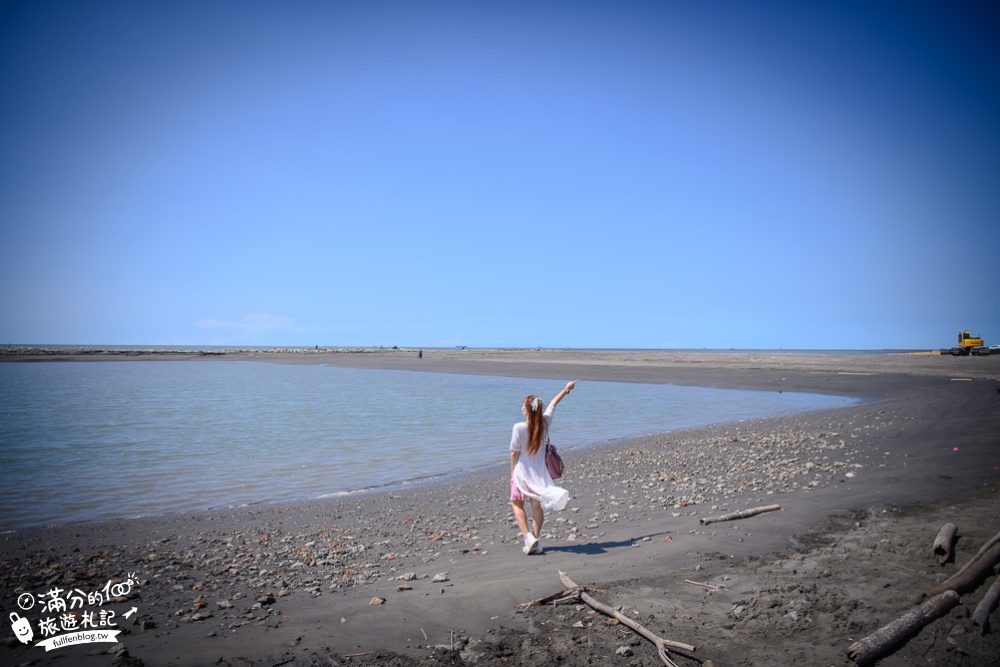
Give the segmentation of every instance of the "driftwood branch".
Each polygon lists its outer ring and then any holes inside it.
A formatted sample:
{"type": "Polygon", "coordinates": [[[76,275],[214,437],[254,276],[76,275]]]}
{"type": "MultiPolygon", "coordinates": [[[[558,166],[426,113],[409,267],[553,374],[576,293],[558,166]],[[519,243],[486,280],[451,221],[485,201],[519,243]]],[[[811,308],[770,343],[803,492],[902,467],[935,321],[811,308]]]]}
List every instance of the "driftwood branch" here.
{"type": "Polygon", "coordinates": [[[859,665],[864,665],[872,663],[918,632],[925,626],[945,614],[959,602],[959,594],[953,590],[948,590],[934,597],[875,632],[852,645],[847,650],[847,656],[859,665]]]}
{"type": "Polygon", "coordinates": [[[1000,543],[1000,533],[999,533],[986,542],[980,549],[959,571],[956,575],[963,574],[965,570],[969,568],[981,557],[994,546],[1000,543]]]}
{"type": "MultiPolygon", "coordinates": [[[[557,604],[575,601],[581,601],[601,613],[614,618],[653,643],[656,647],[661,660],[669,667],[677,667],[676,663],[671,660],[668,653],[669,647],[676,650],[695,651],[695,646],[662,639],[643,626],[612,608],[599,602],[587,593],[587,588],[577,585],[565,572],[559,571],[560,580],[567,589],[556,594],[527,603],[518,606],[524,608],[546,604],[557,604]]],[[[702,667],[712,667],[712,661],[705,661],[702,667]]]]}
{"type": "Polygon", "coordinates": [[[552,605],[566,604],[580,601],[580,595],[585,589],[581,587],[577,589],[563,590],[551,595],[518,605],[518,607],[524,609],[532,607],[551,604],[552,605]]]}
{"type": "Polygon", "coordinates": [[[965,593],[975,589],[981,581],[991,574],[994,567],[1000,563],[1000,540],[991,546],[986,552],[982,550],[958,572],[941,584],[932,588],[925,593],[925,597],[931,597],[948,590],[953,590],[959,593],[965,593]]]}
{"type": "MultiPolygon", "coordinates": [[[[564,572],[560,571],[559,576],[563,585],[572,590],[580,590],[580,599],[589,606],[603,614],[612,617],[647,639],[655,645],[660,656],[664,663],[671,666],[676,664],[669,658],[667,649],[671,648],[679,650],[694,651],[696,647],[686,644],[662,639],[638,623],[612,608],[597,601],[578,585],[564,572]]],[[[710,667],[711,663],[705,663],[710,667]]]]}
{"type": "Polygon", "coordinates": [[[776,504],[774,505],[764,506],[735,512],[715,517],[705,517],[700,519],[700,525],[707,525],[711,523],[741,519],[751,517],[763,513],[782,509],[780,505],[776,504]]]}
{"type": "Polygon", "coordinates": [[[953,546],[957,529],[954,523],[946,523],[940,530],[933,543],[932,552],[937,559],[938,563],[943,566],[953,557],[953,546]]]}
{"type": "MultiPolygon", "coordinates": [[[[977,551],[975,556],[972,557],[973,562],[975,560],[991,549],[996,544],[1000,544],[1000,533],[998,533],[990,538],[983,546],[979,547],[979,551],[977,551]]],[[[970,565],[967,562],[960,572],[970,565]]]]}
{"type": "Polygon", "coordinates": [[[684,579],[685,583],[703,587],[716,591],[720,591],[724,589],[724,586],[718,586],[700,582],[684,579]]]}
{"type": "Polygon", "coordinates": [[[980,635],[983,636],[990,630],[989,623],[989,616],[1000,600],[1000,579],[996,579],[993,583],[984,597],[977,606],[973,615],[973,622],[980,627],[980,635]]]}

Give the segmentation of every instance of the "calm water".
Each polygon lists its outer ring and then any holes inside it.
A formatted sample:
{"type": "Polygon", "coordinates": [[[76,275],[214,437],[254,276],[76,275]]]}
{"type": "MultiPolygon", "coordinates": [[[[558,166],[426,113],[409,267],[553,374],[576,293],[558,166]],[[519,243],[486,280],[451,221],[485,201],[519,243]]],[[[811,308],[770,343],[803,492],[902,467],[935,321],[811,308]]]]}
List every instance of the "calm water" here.
{"type": "MultiPolygon", "coordinates": [[[[335,368],[326,366],[202,360],[177,361],[46,363],[0,363],[0,529],[314,498],[465,470],[506,460],[512,424],[521,419],[520,406],[524,396],[535,392],[548,401],[566,381],[335,368]]],[[[741,391],[585,381],[557,409],[552,441],[567,449],[635,435],[847,405],[853,399],[809,394],[741,391]]]]}

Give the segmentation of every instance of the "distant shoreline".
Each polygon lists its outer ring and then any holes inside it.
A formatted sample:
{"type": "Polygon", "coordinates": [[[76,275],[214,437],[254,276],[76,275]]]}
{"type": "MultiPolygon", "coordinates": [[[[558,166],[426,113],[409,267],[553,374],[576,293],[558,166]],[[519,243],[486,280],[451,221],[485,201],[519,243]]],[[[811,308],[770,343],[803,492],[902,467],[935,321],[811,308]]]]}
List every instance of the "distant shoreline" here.
{"type": "Polygon", "coordinates": [[[39,356],[43,357],[60,356],[123,356],[127,357],[152,355],[157,356],[218,356],[230,354],[332,354],[355,353],[388,352],[403,351],[396,348],[341,348],[319,347],[274,347],[264,346],[260,347],[220,346],[185,346],[73,345],[8,345],[0,348],[0,360],[10,357],[25,356],[39,356]]]}
{"type": "Polygon", "coordinates": [[[459,346],[439,347],[399,346],[311,346],[293,345],[289,346],[249,345],[171,345],[85,344],[9,344],[0,347],[0,354],[93,354],[97,353],[114,354],[137,352],[148,354],[237,353],[369,353],[376,352],[415,353],[421,350],[431,352],[474,351],[505,351],[509,352],[558,351],[573,353],[600,352],[737,353],[840,354],[939,354],[940,349],[910,348],[869,348],[864,349],[834,348],[830,349],[810,348],[603,348],[488,346],[484,347],[459,346]]]}
{"type": "MultiPolygon", "coordinates": [[[[97,347],[80,346],[74,347],[0,347],[0,362],[191,360],[249,360],[273,363],[320,364],[358,368],[386,368],[451,373],[563,378],[579,365],[629,381],[651,381],[717,387],[746,388],[745,382],[732,375],[768,370],[845,374],[889,373],[895,375],[1000,380],[1000,355],[955,357],[931,351],[681,350],[598,350],[535,348],[422,348],[389,348],[235,348],[97,347]]],[[[813,383],[812,391],[830,392],[829,383],[813,383]]],[[[774,379],[757,388],[775,389],[774,379]]]]}

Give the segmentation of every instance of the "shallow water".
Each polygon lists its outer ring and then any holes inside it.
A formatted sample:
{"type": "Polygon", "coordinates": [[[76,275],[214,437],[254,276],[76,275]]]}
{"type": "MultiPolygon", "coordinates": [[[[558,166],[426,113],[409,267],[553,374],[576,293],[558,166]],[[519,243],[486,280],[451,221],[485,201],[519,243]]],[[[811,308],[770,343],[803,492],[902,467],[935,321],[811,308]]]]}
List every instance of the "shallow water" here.
{"type": "MultiPolygon", "coordinates": [[[[0,529],[314,498],[466,470],[507,460],[512,425],[521,419],[520,408],[524,396],[534,392],[547,401],[561,389],[565,381],[276,364],[225,360],[0,364],[0,529]]],[[[665,385],[585,382],[558,406],[552,430],[553,442],[566,449],[624,437],[848,405],[854,399],[812,394],[725,390],[665,385]]]]}

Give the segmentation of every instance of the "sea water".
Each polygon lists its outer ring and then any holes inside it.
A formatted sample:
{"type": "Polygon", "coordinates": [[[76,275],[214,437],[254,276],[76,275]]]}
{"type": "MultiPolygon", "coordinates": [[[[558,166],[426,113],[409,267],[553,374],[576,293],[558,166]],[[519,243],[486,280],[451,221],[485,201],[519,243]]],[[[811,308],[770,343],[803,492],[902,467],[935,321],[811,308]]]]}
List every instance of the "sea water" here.
{"type": "MultiPolygon", "coordinates": [[[[191,361],[0,362],[0,530],[34,526],[317,498],[455,473],[508,460],[510,436],[526,394],[539,394],[547,403],[567,381],[383,370],[359,370],[316,365],[283,365],[249,361],[203,360],[191,361]]],[[[553,442],[565,450],[624,437],[848,405],[855,399],[825,395],[586,381],[558,406],[551,433],[553,442]]]]}

